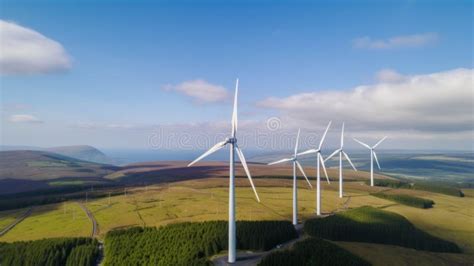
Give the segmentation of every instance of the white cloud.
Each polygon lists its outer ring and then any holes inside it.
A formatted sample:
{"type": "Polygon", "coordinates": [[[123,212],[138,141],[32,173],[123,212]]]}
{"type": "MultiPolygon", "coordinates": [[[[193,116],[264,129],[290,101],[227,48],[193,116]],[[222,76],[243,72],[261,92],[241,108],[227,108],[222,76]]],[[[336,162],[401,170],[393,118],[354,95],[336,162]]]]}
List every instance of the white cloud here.
{"type": "Polygon", "coordinates": [[[71,66],[70,58],[61,44],[44,36],[38,32],[11,22],[0,20],[0,74],[5,75],[45,73],[68,70],[71,66]]]}
{"type": "Polygon", "coordinates": [[[354,47],[358,48],[379,50],[399,48],[410,47],[420,47],[436,42],[438,39],[438,33],[422,33],[421,34],[417,34],[401,36],[397,36],[386,39],[373,39],[367,36],[354,39],[353,42],[354,47]]]}
{"type": "Polygon", "coordinates": [[[198,79],[199,80],[186,81],[181,83],[177,85],[167,85],[163,88],[168,91],[175,91],[192,98],[198,103],[213,102],[220,102],[225,100],[229,97],[227,90],[223,87],[219,85],[210,84],[204,80],[198,79]]]}
{"type": "Polygon", "coordinates": [[[258,106],[280,110],[284,118],[291,123],[308,126],[327,123],[328,120],[345,121],[350,124],[351,130],[368,134],[382,131],[395,133],[399,135],[417,133],[429,138],[435,135],[444,134],[454,135],[473,136],[474,112],[474,95],[473,91],[474,69],[456,69],[449,71],[422,75],[404,76],[395,82],[384,82],[371,85],[360,86],[344,91],[334,91],[312,92],[293,95],[285,98],[268,98],[258,103],[258,106]]]}
{"type": "Polygon", "coordinates": [[[389,69],[384,69],[376,73],[376,80],[380,82],[400,82],[405,80],[405,77],[399,73],[393,70],[389,69]]]}
{"type": "Polygon", "coordinates": [[[43,123],[43,121],[32,115],[26,114],[15,114],[17,115],[12,115],[9,117],[9,121],[15,123],[43,123]]]}

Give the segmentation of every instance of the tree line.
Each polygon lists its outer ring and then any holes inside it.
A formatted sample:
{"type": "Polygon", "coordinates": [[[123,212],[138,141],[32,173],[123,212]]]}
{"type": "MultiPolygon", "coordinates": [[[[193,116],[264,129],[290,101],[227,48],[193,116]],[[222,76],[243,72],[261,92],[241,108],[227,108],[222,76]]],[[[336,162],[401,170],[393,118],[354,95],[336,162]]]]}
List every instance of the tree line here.
{"type": "Polygon", "coordinates": [[[422,250],[437,252],[444,252],[461,253],[461,249],[454,243],[433,236],[417,228],[404,217],[395,213],[366,206],[318,219],[310,219],[305,222],[305,232],[312,236],[337,241],[352,241],[395,245],[422,250]]]}
{"type": "MultiPolygon", "coordinates": [[[[401,180],[379,179],[374,179],[374,185],[384,187],[399,188],[419,190],[426,191],[448,195],[458,197],[464,197],[464,194],[460,188],[453,184],[448,183],[444,182],[429,182],[417,180],[418,181],[401,180]]],[[[370,181],[366,181],[365,183],[370,185],[370,181]]]]}
{"type": "MultiPolygon", "coordinates": [[[[10,195],[6,195],[0,196],[0,211],[9,210],[27,207],[31,206],[51,204],[56,203],[62,202],[70,200],[74,200],[85,199],[86,191],[89,199],[103,198],[109,196],[109,191],[103,190],[98,190],[90,191],[90,187],[86,189],[82,189],[78,191],[75,191],[75,188],[65,187],[64,190],[57,189],[54,193],[50,194],[48,192],[33,194],[36,196],[29,196],[15,197],[16,194],[10,195]],[[61,191],[66,194],[59,194],[59,191],[61,191]]],[[[119,190],[113,190],[115,191],[110,191],[110,195],[113,196],[123,194],[123,192],[119,190]]]]}
{"type": "MultiPolygon", "coordinates": [[[[228,221],[207,221],[209,222],[185,223],[173,224],[157,228],[153,227],[136,227],[128,229],[108,231],[105,239],[106,251],[104,265],[209,265],[208,257],[226,249],[228,244],[228,221]]],[[[237,248],[248,250],[268,250],[283,242],[285,242],[297,237],[297,233],[291,223],[287,221],[237,221],[237,248]]]]}
{"type": "Polygon", "coordinates": [[[31,241],[24,241],[9,243],[0,243],[0,265],[31,266],[35,265],[54,266],[61,266],[65,265],[70,266],[90,266],[95,265],[99,254],[98,244],[97,240],[90,238],[53,238],[31,241]]]}
{"type": "Polygon", "coordinates": [[[388,194],[380,192],[376,193],[373,193],[370,195],[380,198],[396,202],[405,205],[413,207],[425,209],[430,208],[432,208],[435,203],[433,200],[427,199],[422,198],[409,195],[399,194],[388,194]]]}

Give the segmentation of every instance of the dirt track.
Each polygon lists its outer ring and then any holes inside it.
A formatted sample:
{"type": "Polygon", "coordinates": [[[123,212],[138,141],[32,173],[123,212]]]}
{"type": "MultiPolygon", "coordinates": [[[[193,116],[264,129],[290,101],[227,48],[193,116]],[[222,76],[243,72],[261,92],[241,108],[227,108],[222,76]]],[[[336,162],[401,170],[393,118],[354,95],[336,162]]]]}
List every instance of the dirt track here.
{"type": "Polygon", "coordinates": [[[85,212],[92,224],[92,230],[91,237],[97,236],[98,234],[98,225],[96,220],[92,213],[89,210],[83,203],[79,202],[78,203],[83,210],[85,212]]]}
{"type": "Polygon", "coordinates": [[[0,236],[2,236],[8,232],[9,231],[26,218],[30,215],[33,209],[33,207],[31,207],[27,210],[26,210],[24,214],[23,214],[19,217],[16,220],[1,231],[0,232],[0,236]]]}

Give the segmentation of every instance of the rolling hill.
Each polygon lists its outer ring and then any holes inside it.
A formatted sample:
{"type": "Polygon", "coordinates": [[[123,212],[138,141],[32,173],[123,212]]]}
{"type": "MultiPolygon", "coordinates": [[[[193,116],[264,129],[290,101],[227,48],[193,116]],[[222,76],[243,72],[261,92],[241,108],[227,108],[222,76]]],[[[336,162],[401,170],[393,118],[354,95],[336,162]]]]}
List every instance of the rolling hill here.
{"type": "Polygon", "coordinates": [[[115,164],[115,160],[109,157],[97,148],[87,145],[78,145],[62,146],[46,148],[42,147],[24,146],[0,145],[0,151],[42,151],[55,153],[69,157],[81,160],[93,162],[98,163],[111,164],[115,164]]]}
{"type": "Polygon", "coordinates": [[[75,145],[73,146],[65,146],[55,147],[44,149],[47,151],[55,153],[74,158],[86,161],[94,162],[98,163],[113,164],[113,160],[106,155],[98,149],[88,145],[75,145]]]}
{"type": "Polygon", "coordinates": [[[119,169],[118,167],[109,165],[95,163],[81,160],[50,152],[40,151],[19,150],[17,151],[0,151],[0,194],[26,191],[49,187],[49,181],[53,180],[60,182],[75,180],[99,180],[104,176],[119,169]]]}

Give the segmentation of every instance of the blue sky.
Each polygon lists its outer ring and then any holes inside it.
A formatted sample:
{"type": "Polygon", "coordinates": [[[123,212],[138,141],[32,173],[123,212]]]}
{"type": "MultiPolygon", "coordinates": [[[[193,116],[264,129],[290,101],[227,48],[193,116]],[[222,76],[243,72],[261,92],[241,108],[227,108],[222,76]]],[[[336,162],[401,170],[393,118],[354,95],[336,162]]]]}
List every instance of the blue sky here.
{"type": "MultiPolygon", "coordinates": [[[[230,109],[229,96],[214,101],[198,100],[178,89],[183,82],[201,80],[210,86],[221,86],[230,96],[236,77],[241,78],[240,116],[242,120],[263,121],[272,116],[305,121],[298,113],[281,107],[293,96],[307,93],[352,91],[357,86],[381,82],[377,75],[382,70],[399,76],[427,75],[461,68],[472,70],[472,18],[473,7],[471,1],[388,1],[383,3],[372,1],[303,2],[290,4],[281,1],[276,4],[264,1],[258,3],[230,1],[223,3],[208,1],[197,4],[190,2],[147,2],[107,1],[100,3],[89,1],[2,1],[1,19],[35,31],[61,45],[70,61],[66,69],[45,73],[9,74],[1,76],[2,116],[2,143],[9,145],[33,145],[44,146],[86,144],[107,147],[146,147],[146,138],[152,125],[166,125],[172,127],[188,123],[218,123],[229,119],[230,109]],[[16,120],[11,117],[20,114],[33,116],[37,121],[16,120]],[[268,98],[273,98],[280,105],[268,104],[268,98]],[[118,136],[128,140],[122,142],[118,136]]],[[[425,140],[418,148],[429,148],[439,135],[460,149],[472,140],[472,128],[457,124],[458,130],[447,130],[452,124],[440,125],[432,130],[433,124],[418,129],[415,122],[410,126],[404,126],[394,132],[393,136],[401,136],[404,132],[413,131],[425,140]]],[[[376,132],[384,130],[383,125],[369,124],[356,130],[376,132]]],[[[308,126],[308,130],[316,130],[328,123],[329,117],[313,128],[308,126]]],[[[401,137],[393,146],[412,143],[401,137]]],[[[472,77],[472,71],[466,74],[472,77]]]]}

